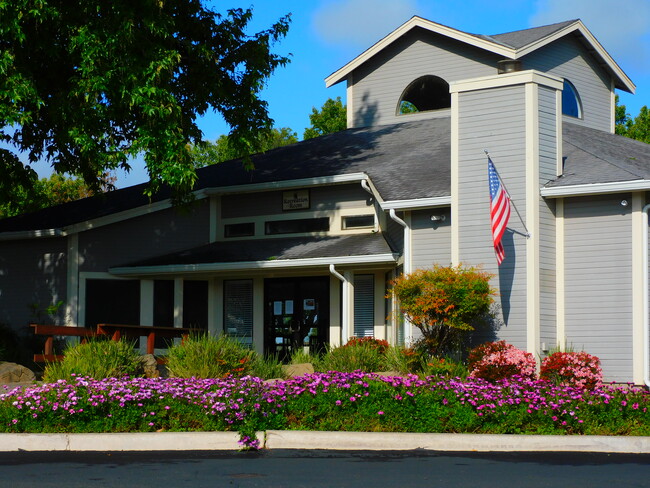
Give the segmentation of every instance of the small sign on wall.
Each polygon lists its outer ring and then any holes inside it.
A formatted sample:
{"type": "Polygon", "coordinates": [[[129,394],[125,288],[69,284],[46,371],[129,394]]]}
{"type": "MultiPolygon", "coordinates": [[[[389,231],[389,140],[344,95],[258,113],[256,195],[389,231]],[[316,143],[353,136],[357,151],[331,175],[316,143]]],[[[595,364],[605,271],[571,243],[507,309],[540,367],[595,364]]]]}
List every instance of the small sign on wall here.
{"type": "Polygon", "coordinates": [[[289,210],[310,209],[310,201],[309,190],[305,189],[306,190],[297,190],[287,191],[283,192],[283,203],[282,210],[285,211],[289,210]]]}

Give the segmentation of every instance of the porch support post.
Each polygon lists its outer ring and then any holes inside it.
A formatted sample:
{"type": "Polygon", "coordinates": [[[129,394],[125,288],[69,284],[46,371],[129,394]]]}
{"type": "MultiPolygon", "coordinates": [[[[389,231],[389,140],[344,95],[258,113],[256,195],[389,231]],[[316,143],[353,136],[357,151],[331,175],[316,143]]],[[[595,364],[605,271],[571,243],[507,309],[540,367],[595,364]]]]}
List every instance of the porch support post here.
{"type": "Polygon", "coordinates": [[[174,279],[174,322],[173,326],[179,328],[183,326],[183,287],[184,282],[183,278],[178,277],[174,279]]]}

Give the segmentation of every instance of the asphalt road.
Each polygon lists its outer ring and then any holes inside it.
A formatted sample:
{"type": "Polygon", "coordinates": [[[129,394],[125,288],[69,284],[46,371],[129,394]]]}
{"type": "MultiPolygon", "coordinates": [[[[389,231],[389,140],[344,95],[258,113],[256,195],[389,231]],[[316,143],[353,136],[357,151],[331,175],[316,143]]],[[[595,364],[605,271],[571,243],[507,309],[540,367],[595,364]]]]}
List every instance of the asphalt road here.
{"type": "Polygon", "coordinates": [[[370,488],[393,487],[399,488],[414,487],[476,488],[489,487],[509,488],[566,487],[592,488],[603,487],[650,487],[650,455],[567,453],[445,453],[425,451],[387,452],[366,452],[276,450],[257,452],[210,452],[202,451],[180,452],[68,452],[46,453],[20,452],[0,453],[0,488],[91,487],[150,487],[165,488],[178,486],[205,487],[353,487],[370,488]]]}

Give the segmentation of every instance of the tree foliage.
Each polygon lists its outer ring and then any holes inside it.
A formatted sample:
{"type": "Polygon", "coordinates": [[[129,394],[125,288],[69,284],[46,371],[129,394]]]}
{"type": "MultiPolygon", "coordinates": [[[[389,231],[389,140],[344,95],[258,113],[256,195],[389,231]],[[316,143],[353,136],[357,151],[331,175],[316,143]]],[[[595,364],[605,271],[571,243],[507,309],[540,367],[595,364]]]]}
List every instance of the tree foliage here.
{"type": "MultiPolygon", "coordinates": [[[[92,196],[98,192],[91,188],[81,179],[54,173],[48,178],[43,178],[34,182],[32,188],[28,191],[24,188],[17,188],[11,201],[0,203],[0,219],[34,211],[56,205],[92,196]]],[[[113,189],[116,178],[112,176],[104,175],[102,186],[99,191],[105,192],[113,189]]]]}
{"type": "Polygon", "coordinates": [[[340,97],[337,97],[336,100],[329,98],[318,111],[314,106],[312,112],[309,116],[311,126],[305,129],[303,136],[305,140],[344,130],[347,128],[347,114],[346,105],[343,104],[340,97]]]}
{"type": "Polygon", "coordinates": [[[634,118],[628,113],[625,105],[619,105],[619,99],[617,94],[616,98],[615,127],[615,133],[621,135],[644,142],[650,143],[650,111],[647,106],[643,106],[640,110],[639,114],[634,118]]]}
{"type": "Polygon", "coordinates": [[[256,135],[273,127],[265,102],[258,96],[266,81],[276,68],[288,62],[288,58],[271,53],[271,46],[286,34],[289,20],[286,16],[266,30],[252,35],[247,32],[252,10],[233,9],[221,14],[204,7],[200,0],[170,1],[85,0],[81,2],[63,2],[51,0],[0,0],[0,140],[13,149],[0,149],[0,170],[4,174],[0,186],[0,201],[10,200],[17,186],[29,190],[38,178],[29,164],[39,160],[47,160],[57,172],[82,177],[91,189],[99,189],[104,172],[118,168],[129,170],[129,159],[143,153],[150,181],[147,193],[152,194],[164,184],[170,185],[176,198],[187,197],[197,178],[189,147],[203,138],[195,120],[211,108],[219,112],[231,128],[232,144],[249,153],[258,151],[256,135]],[[17,156],[26,153],[29,163],[24,165],[17,156]]]}
{"type": "MultiPolygon", "coordinates": [[[[194,161],[197,167],[202,167],[221,162],[245,157],[249,154],[239,146],[233,143],[232,137],[225,135],[221,135],[215,143],[207,142],[197,145],[192,148],[192,153],[194,161]]],[[[265,152],[269,150],[288,145],[298,142],[297,134],[289,128],[284,127],[279,129],[274,128],[267,132],[260,133],[256,138],[256,144],[260,152],[265,152]]]]}
{"type": "Polygon", "coordinates": [[[439,356],[452,351],[460,342],[466,333],[474,329],[474,322],[489,312],[495,292],[489,285],[490,274],[473,267],[449,266],[445,267],[437,265],[432,269],[420,269],[408,275],[402,275],[392,282],[392,291],[399,301],[401,311],[410,322],[420,329],[427,347],[431,354],[439,356]]]}

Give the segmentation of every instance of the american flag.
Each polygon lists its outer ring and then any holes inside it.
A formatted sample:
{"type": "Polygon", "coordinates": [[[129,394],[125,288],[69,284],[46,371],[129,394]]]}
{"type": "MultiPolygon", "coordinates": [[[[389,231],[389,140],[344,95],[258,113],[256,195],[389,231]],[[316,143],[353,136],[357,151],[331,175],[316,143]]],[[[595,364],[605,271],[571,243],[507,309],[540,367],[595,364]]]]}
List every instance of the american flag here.
{"type": "Polygon", "coordinates": [[[488,175],[490,194],[490,203],[491,225],[493,240],[493,244],[498,265],[502,263],[505,257],[505,254],[502,242],[502,237],[508,223],[510,215],[510,200],[508,195],[500,180],[497,172],[491,159],[488,156],[488,175]]]}

